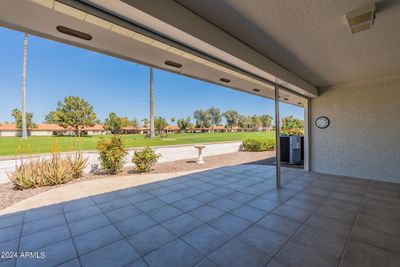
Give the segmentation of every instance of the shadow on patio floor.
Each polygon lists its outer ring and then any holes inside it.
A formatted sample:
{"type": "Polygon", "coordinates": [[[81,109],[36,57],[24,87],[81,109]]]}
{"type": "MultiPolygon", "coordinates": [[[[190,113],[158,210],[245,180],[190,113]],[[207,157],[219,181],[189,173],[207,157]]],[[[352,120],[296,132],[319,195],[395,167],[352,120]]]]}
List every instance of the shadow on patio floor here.
{"type": "Polygon", "coordinates": [[[274,190],[274,167],[259,165],[239,165],[209,170],[118,190],[6,215],[0,216],[0,247],[2,252],[17,252],[5,254],[0,260],[0,266],[54,266],[64,264],[68,266],[191,266],[205,264],[211,266],[263,266],[270,264],[305,266],[336,266],[340,263],[346,266],[367,266],[373,264],[384,266],[400,265],[400,247],[397,241],[400,236],[400,222],[399,185],[352,178],[305,172],[301,170],[284,168],[282,172],[283,190],[274,190]]]}

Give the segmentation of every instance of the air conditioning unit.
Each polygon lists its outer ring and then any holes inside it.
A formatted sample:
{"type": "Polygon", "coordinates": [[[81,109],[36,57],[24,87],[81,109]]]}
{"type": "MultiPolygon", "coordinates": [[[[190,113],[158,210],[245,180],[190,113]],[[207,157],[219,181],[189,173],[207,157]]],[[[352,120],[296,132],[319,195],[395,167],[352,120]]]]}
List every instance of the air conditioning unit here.
{"type": "Polygon", "coordinates": [[[284,162],[291,164],[301,164],[302,162],[302,153],[304,150],[302,146],[303,143],[304,145],[304,141],[302,140],[303,136],[280,136],[280,145],[281,157],[281,161],[284,162]]]}

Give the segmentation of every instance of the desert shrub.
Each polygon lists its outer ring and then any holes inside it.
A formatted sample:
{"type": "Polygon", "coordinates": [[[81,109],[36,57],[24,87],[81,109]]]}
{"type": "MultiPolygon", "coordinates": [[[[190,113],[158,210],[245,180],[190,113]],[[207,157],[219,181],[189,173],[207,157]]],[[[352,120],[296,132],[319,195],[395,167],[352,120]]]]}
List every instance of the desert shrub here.
{"type": "Polygon", "coordinates": [[[80,153],[77,153],[73,155],[75,156],[68,156],[68,157],[71,167],[73,175],[73,179],[75,179],[81,177],[83,174],[83,172],[87,165],[88,159],[89,158],[82,157],[84,156],[80,153]]]}
{"type": "Polygon", "coordinates": [[[128,153],[123,141],[122,137],[117,135],[113,135],[110,139],[102,138],[99,141],[97,145],[97,149],[100,155],[99,160],[100,158],[101,167],[104,172],[110,174],[115,174],[121,171],[123,167],[127,153],[128,153]]]}
{"type": "Polygon", "coordinates": [[[294,129],[284,129],[280,131],[281,135],[285,135],[292,136],[290,135],[299,136],[303,136],[304,134],[304,129],[296,128],[292,128],[294,129]]]}
{"type": "Polygon", "coordinates": [[[46,178],[42,182],[44,186],[56,185],[68,182],[74,179],[74,174],[72,170],[72,165],[68,159],[62,159],[57,157],[50,160],[46,160],[42,161],[42,166],[41,166],[43,178],[46,178]]]}
{"type": "Polygon", "coordinates": [[[51,158],[37,159],[32,159],[26,162],[22,162],[14,171],[8,174],[9,179],[14,183],[14,187],[21,190],[36,187],[47,186],[51,186],[66,183],[74,179],[81,177],[84,169],[87,165],[87,158],[84,158],[80,152],[73,155],[63,157],[57,153],[53,153],[51,158]]]}
{"type": "Polygon", "coordinates": [[[273,150],[275,146],[275,139],[271,138],[250,138],[243,141],[241,146],[241,150],[246,151],[256,152],[273,150]]]}
{"type": "Polygon", "coordinates": [[[9,179],[13,182],[15,188],[20,189],[26,189],[34,187],[39,186],[40,181],[42,176],[41,175],[40,160],[34,161],[33,160],[29,162],[18,166],[16,168],[13,172],[9,173],[8,174],[9,179]]]}
{"type": "Polygon", "coordinates": [[[135,165],[135,171],[138,172],[150,172],[152,167],[156,163],[160,156],[159,154],[155,153],[155,151],[149,147],[146,147],[144,150],[140,151],[136,151],[133,156],[132,161],[135,165]]]}

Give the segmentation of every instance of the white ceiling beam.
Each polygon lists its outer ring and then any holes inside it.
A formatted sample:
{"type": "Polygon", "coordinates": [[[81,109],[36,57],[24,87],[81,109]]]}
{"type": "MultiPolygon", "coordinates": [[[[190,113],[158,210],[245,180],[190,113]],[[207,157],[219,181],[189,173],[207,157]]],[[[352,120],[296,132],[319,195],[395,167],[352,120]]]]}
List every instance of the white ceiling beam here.
{"type": "Polygon", "coordinates": [[[118,1],[96,0],[84,0],[86,2],[108,11],[125,19],[140,25],[192,48],[240,69],[285,87],[297,93],[310,97],[318,96],[318,88],[283,67],[245,44],[194,13],[173,0],[148,0],[144,1],[140,0],[126,0],[118,1]]]}

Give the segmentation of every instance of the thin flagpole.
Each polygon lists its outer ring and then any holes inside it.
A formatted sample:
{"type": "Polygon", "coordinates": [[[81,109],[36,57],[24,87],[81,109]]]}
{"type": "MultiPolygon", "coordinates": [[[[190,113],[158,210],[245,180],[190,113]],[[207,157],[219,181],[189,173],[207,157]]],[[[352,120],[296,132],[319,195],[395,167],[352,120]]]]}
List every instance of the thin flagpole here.
{"type": "Polygon", "coordinates": [[[23,58],[22,77],[22,139],[26,139],[28,138],[27,131],[26,110],[26,75],[27,55],[28,39],[28,35],[26,32],[24,35],[24,39],[23,58]]]}
{"type": "Polygon", "coordinates": [[[153,73],[153,69],[154,68],[150,67],[150,136],[151,138],[155,137],[155,133],[154,116],[154,86],[153,73]]]}

